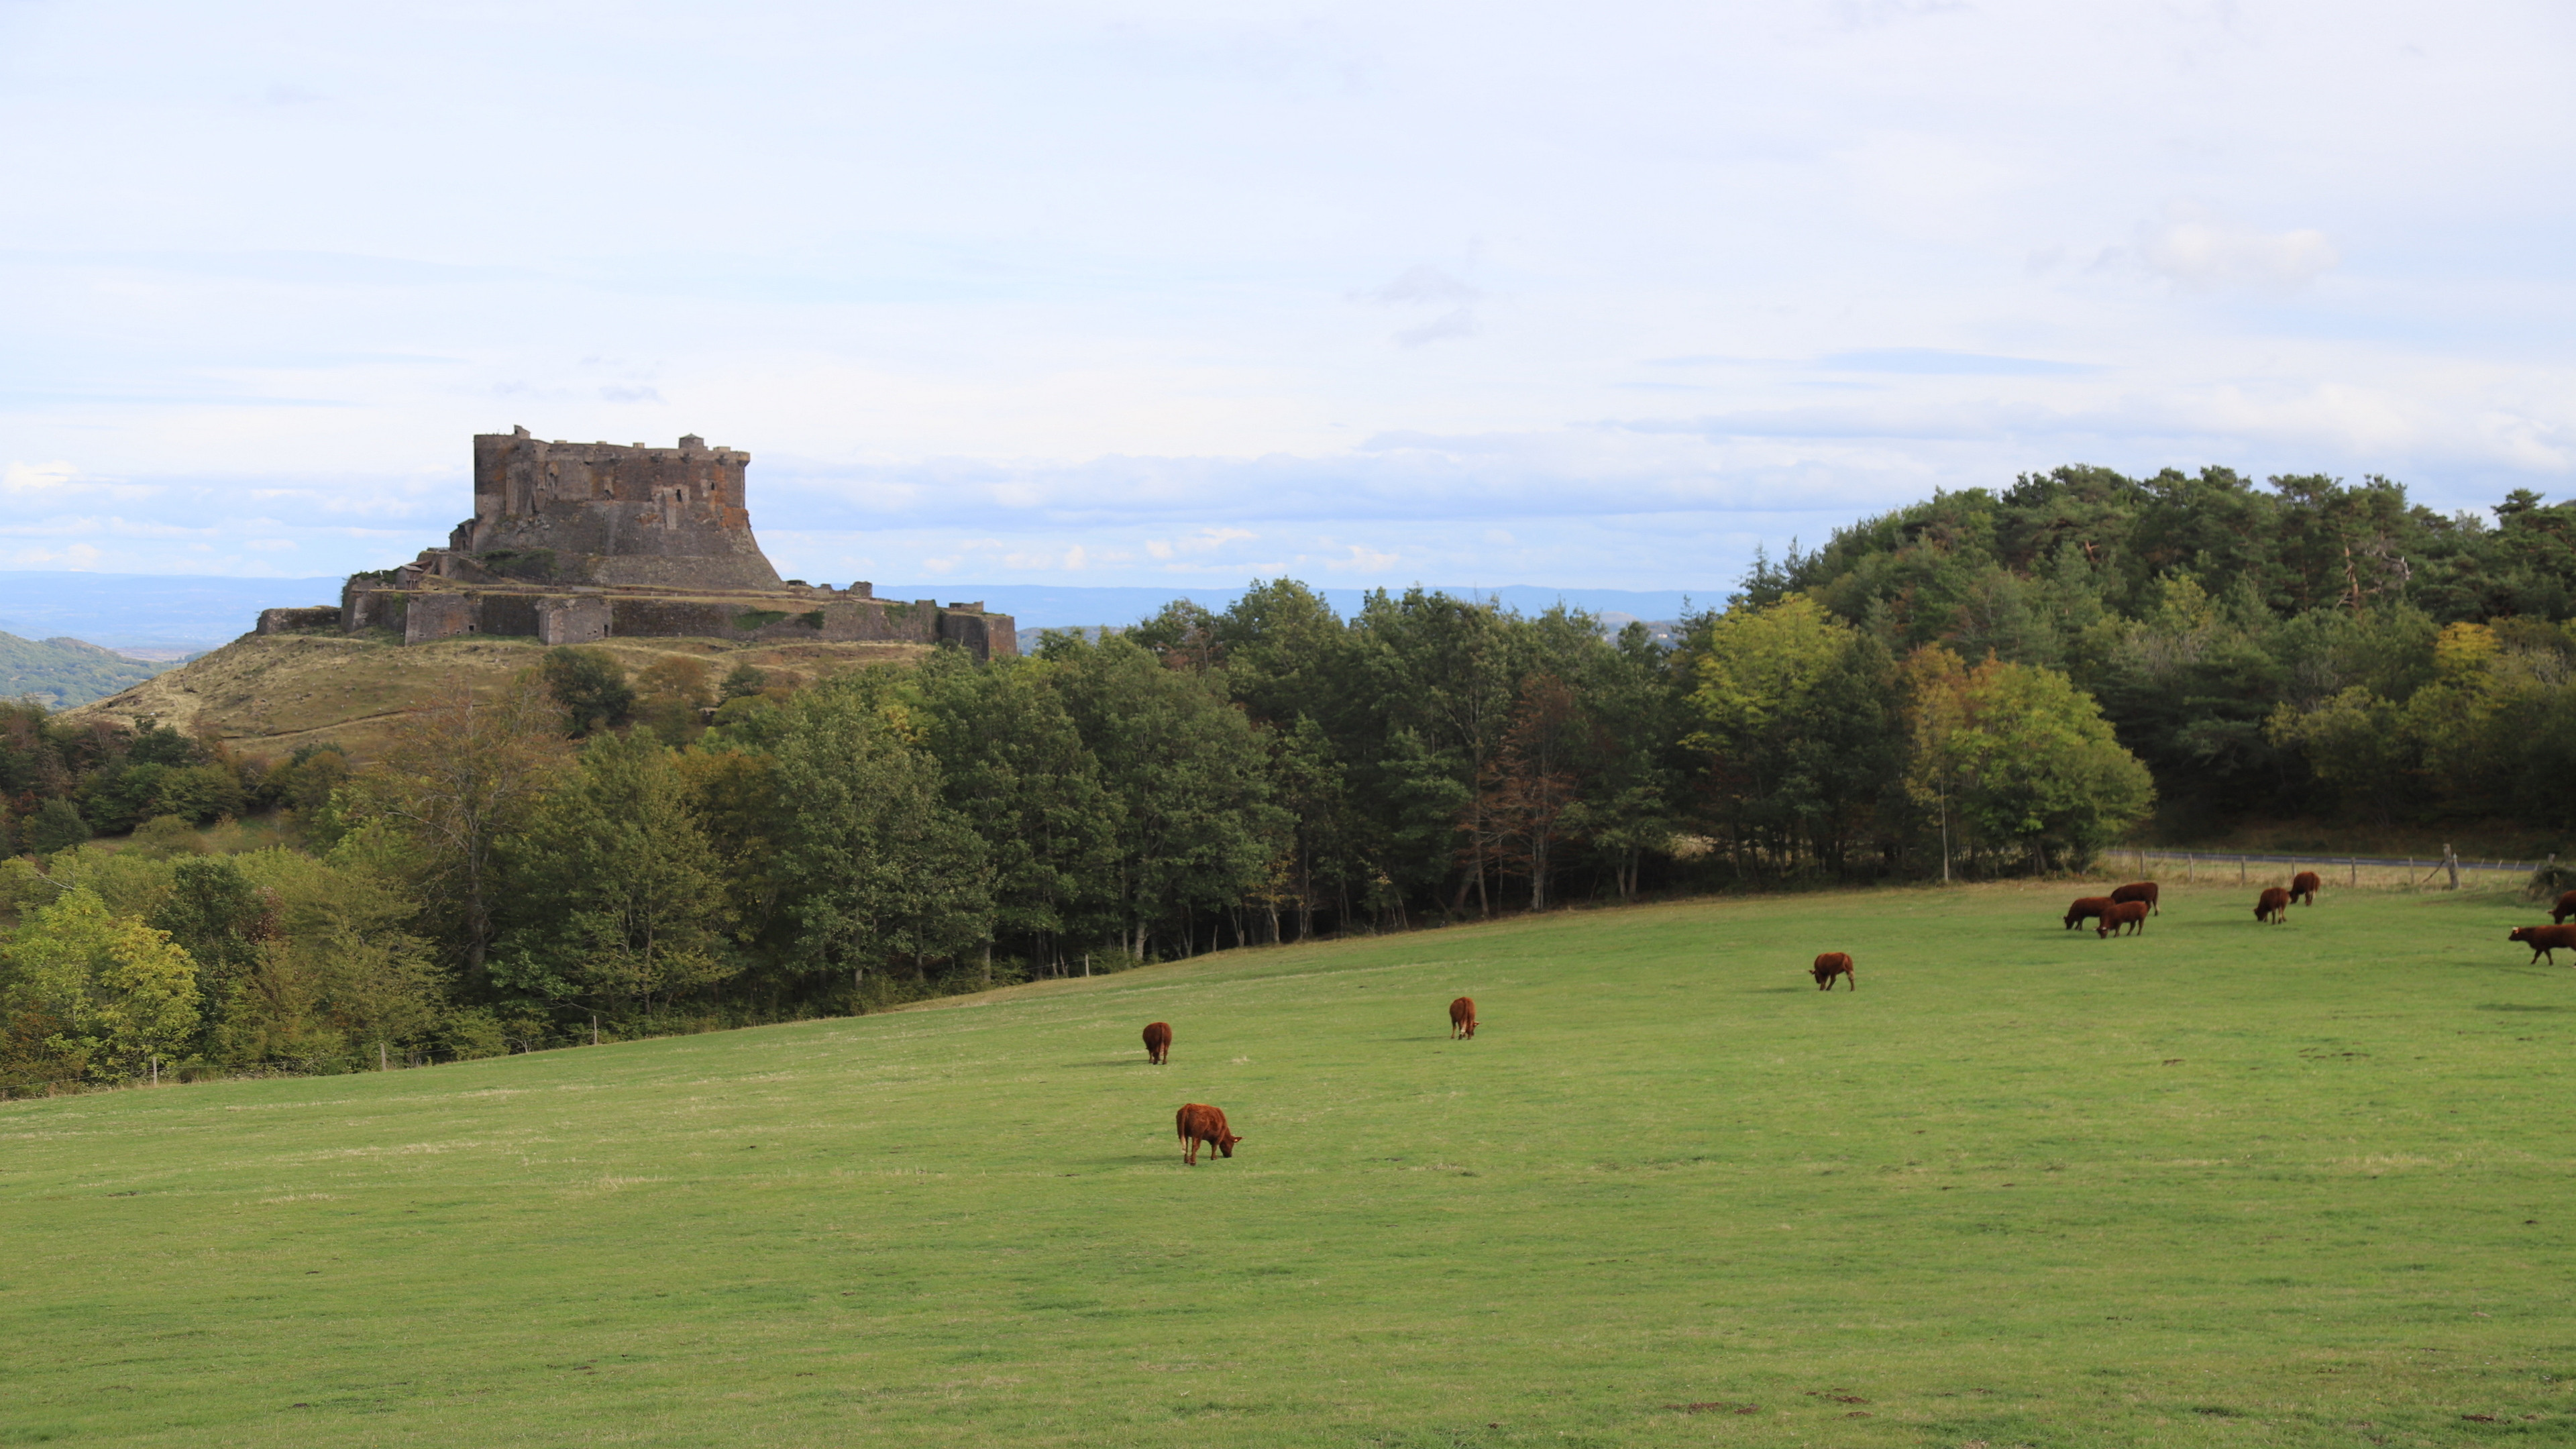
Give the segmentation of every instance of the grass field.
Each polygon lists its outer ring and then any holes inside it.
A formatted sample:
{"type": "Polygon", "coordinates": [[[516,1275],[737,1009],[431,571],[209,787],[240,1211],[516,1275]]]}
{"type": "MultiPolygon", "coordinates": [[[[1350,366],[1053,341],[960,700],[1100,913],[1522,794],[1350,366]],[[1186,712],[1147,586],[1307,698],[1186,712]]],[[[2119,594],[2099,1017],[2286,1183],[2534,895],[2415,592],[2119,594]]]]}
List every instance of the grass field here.
{"type": "Polygon", "coordinates": [[[2265,929],[2234,887],[2173,891],[2143,938],[2105,942],[2057,925],[2066,887],[1899,891],[1646,908],[1225,956],[892,1015],[551,1053],[387,1075],[222,1084],[0,1105],[0,1441],[178,1444],[2091,1445],[2576,1443],[2574,970],[2531,965],[2502,935],[2534,912],[2505,897],[2337,895],[2265,929]],[[1246,1140],[1233,1159],[1182,1168],[1169,1123],[1185,1099],[1223,1105],[1246,1140]],[[1857,956],[1859,991],[1820,996],[1802,968],[1828,946],[1857,956]],[[1444,1003],[1467,991],[1483,1009],[1476,1041],[1447,1042],[1444,1003]],[[1154,1018],[1176,1026],[1174,1064],[1147,1067],[1136,1034],[1154,1018]]]}

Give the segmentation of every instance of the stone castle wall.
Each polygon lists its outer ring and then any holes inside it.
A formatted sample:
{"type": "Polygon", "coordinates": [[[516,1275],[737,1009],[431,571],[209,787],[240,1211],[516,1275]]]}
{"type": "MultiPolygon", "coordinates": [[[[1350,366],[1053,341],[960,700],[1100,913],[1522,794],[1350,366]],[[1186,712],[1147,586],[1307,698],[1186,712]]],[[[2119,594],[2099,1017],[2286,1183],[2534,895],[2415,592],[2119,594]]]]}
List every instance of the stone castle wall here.
{"type": "Polygon", "coordinates": [[[550,645],[594,642],[611,637],[681,637],[742,642],[951,642],[981,658],[1017,655],[1015,621],[972,604],[876,600],[865,582],[843,589],[784,583],[763,555],[751,531],[746,492],[749,455],[686,435],[674,449],[541,441],[522,428],[474,438],[475,516],[456,527],[445,549],[430,549],[396,570],[350,577],[339,610],[275,609],[261,613],[257,633],[289,633],[337,624],[343,631],[392,630],[408,644],[475,635],[531,638],[550,645]]]}
{"type": "Polygon", "coordinates": [[[453,533],[448,550],[493,574],[536,582],[681,588],[774,589],[782,582],[753,537],[747,502],[748,453],[707,445],[693,434],[671,448],[538,440],[521,427],[508,434],[477,435],[474,440],[474,515],[453,533]]]}

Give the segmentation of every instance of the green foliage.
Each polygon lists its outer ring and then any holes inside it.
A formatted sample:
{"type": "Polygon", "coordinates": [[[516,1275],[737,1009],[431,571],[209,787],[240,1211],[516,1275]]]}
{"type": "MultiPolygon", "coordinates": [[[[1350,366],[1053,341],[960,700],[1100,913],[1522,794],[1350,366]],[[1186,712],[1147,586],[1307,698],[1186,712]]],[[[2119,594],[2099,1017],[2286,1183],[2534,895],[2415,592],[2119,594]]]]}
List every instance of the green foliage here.
{"type": "Polygon", "coordinates": [[[847,973],[856,988],[869,972],[904,963],[921,975],[934,958],[954,958],[990,939],[991,893],[987,851],[973,828],[943,801],[937,762],[911,740],[888,696],[891,682],[873,674],[836,679],[796,696],[769,751],[771,778],[783,811],[780,833],[786,913],[799,927],[791,961],[807,973],[847,973]]]}
{"type": "Polygon", "coordinates": [[[73,801],[58,797],[44,800],[25,824],[21,843],[30,854],[47,855],[76,846],[90,839],[94,834],[73,801]]]}
{"type": "Polygon", "coordinates": [[[2525,713],[2549,738],[2517,742],[2510,767],[2488,769],[2422,756],[2396,778],[2365,779],[2332,752],[2346,745],[2413,756],[2444,742],[2460,750],[2494,711],[2478,701],[2430,701],[2410,722],[2372,711],[2409,705],[2418,690],[2437,685],[2433,637],[2444,625],[2490,625],[2512,634],[2507,649],[2533,659],[2576,656],[2557,620],[2576,610],[2576,506],[2517,491],[2496,508],[2492,526],[2476,513],[2446,517],[2408,502],[2402,486],[2377,476],[2352,485],[2317,476],[2277,476],[2262,487],[2223,468],[2134,479],[2093,467],[2023,477],[2010,490],[1951,493],[1838,531],[1824,549],[1753,570],[1745,600],[1757,605],[1803,594],[1901,654],[1936,642],[1965,657],[2062,668],[2101,703],[2118,736],[2155,774],[2170,828],[2197,831],[2250,811],[2339,810],[2378,821],[2500,814],[2559,829],[2576,823],[2562,792],[2535,787],[2560,760],[2576,762],[2576,731],[2557,726],[2564,712],[2525,713]],[[2405,742],[2355,739],[2373,717],[2394,723],[2405,742]],[[2313,729],[2297,719],[2324,710],[2313,729]]]}
{"type": "Polygon", "coordinates": [[[1766,861],[1788,863],[1809,855],[1839,870],[1867,831],[1899,768],[1892,665],[1878,640],[1830,616],[1809,599],[1792,597],[1763,609],[1739,609],[1710,621],[1695,641],[1695,685],[1688,699],[1700,727],[1689,742],[1705,752],[1725,827],[1766,861]]]}
{"type": "Polygon", "coordinates": [[[59,637],[36,642],[0,631],[0,698],[27,699],[49,709],[66,709],[112,695],[141,682],[174,665],[128,659],[109,650],[75,639],[59,637]]]}
{"type": "Polygon", "coordinates": [[[732,620],[733,627],[740,632],[755,632],[786,620],[790,616],[784,611],[749,609],[737,613],[732,620]]]}
{"type": "Polygon", "coordinates": [[[770,685],[767,672],[745,662],[736,664],[725,676],[719,690],[720,700],[727,701],[759,694],[770,685]]]}
{"type": "Polygon", "coordinates": [[[692,806],[688,784],[664,746],[646,732],[597,738],[582,751],[579,771],[538,805],[526,829],[510,846],[516,907],[491,972],[497,986],[557,1000],[649,1013],[656,1002],[721,981],[738,969],[723,935],[731,920],[719,863],[692,806]]]}
{"type": "Polygon", "coordinates": [[[1967,857],[2029,858],[2044,871],[2054,863],[2080,868],[2149,813],[2155,793],[2146,767],[2118,743],[2095,702],[2055,671],[1993,659],[1970,669],[1946,649],[1929,645],[1909,661],[1910,713],[1919,723],[1910,779],[1916,799],[1935,801],[1958,826],[1957,843],[1967,857]]]}
{"type": "Polygon", "coordinates": [[[624,665],[603,650],[562,645],[546,651],[539,669],[546,688],[564,713],[571,734],[584,737],[599,727],[622,724],[632,715],[637,697],[624,665]]]}
{"type": "Polygon", "coordinates": [[[41,1053],[38,1059],[0,1063],[0,1069],[20,1078],[66,1068],[78,1079],[102,1083],[128,1083],[146,1077],[153,1062],[185,1052],[199,1024],[196,964],[166,933],[112,914],[96,892],[72,887],[55,902],[31,911],[0,954],[0,1012],[6,1012],[12,1044],[41,1053]]]}

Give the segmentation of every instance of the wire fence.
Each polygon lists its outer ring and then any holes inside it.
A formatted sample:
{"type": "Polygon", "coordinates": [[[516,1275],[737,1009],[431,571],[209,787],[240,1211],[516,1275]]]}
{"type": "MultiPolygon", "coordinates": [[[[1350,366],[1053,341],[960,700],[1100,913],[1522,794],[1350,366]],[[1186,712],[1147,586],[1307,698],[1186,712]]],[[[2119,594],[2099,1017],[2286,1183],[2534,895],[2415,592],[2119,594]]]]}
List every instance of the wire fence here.
{"type": "Polygon", "coordinates": [[[2360,889],[2401,890],[2499,889],[2522,886],[2540,867],[2557,862],[2554,854],[2545,861],[2461,857],[2446,851],[2442,856],[2408,857],[2315,853],[2214,852],[2136,848],[2111,851],[2103,859],[2107,869],[2132,868],[2138,877],[2195,883],[2230,883],[2256,887],[2285,885],[2300,871],[2314,871],[2326,885],[2360,889]]]}

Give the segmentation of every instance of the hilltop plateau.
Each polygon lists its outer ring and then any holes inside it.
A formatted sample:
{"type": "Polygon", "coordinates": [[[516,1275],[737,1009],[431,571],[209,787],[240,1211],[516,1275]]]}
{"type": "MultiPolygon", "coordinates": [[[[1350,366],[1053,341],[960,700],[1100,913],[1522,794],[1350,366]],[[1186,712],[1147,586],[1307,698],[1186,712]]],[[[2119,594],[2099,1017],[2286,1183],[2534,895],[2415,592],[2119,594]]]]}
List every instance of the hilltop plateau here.
{"type": "MultiPolygon", "coordinates": [[[[72,720],[105,719],[129,725],[147,717],[184,733],[207,735],[256,752],[330,742],[362,760],[376,754],[405,721],[459,682],[490,695],[521,671],[537,666],[548,648],[533,639],[474,637],[405,646],[384,635],[253,634],[108,697],[66,712],[72,720]]],[[[769,673],[774,683],[793,686],[872,664],[911,661],[929,652],[926,645],[887,642],[751,644],[689,638],[609,639],[592,646],[637,671],[673,655],[708,661],[717,674],[746,663],[769,673]]]]}

